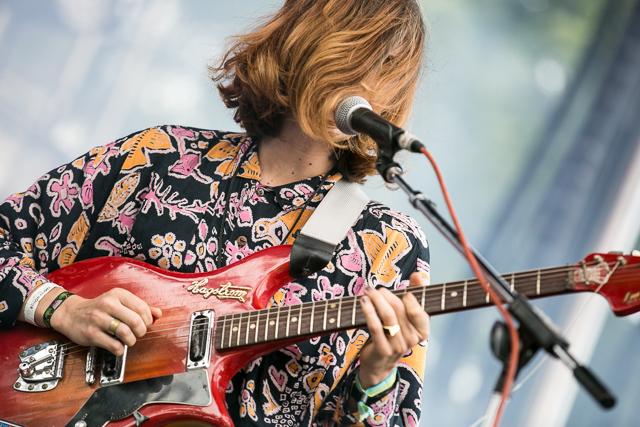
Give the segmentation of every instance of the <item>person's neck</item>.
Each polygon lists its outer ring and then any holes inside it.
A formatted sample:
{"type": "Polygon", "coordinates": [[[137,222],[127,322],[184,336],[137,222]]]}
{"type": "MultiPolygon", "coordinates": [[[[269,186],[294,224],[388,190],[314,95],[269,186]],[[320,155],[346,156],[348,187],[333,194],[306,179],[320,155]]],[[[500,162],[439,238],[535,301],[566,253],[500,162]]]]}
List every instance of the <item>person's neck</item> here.
{"type": "Polygon", "coordinates": [[[327,173],[334,166],[335,162],[331,155],[331,149],[327,143],[310,137],[303,132],[297,122],[288,118],[283,125],[282,129],[276,137],[266,137],[261,139],[258,146],[258,153],[261,175],[261,184],[274,187],[287,184],[327,173]]]}

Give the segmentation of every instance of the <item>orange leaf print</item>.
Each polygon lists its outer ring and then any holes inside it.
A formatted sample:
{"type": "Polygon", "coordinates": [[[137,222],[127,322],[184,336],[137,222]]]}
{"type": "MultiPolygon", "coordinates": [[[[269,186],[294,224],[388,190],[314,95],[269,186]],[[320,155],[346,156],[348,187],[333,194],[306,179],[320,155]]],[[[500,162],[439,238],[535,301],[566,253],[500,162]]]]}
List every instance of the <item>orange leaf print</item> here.
{"type": "Polygon", "coordinates": [[[230,145],[226,141],[222,141],[218,144],[217,144],[208,152],[206,156],[216,160],[226,159],[226,161],[220,163],[216,171],[217,173],[225,175],[231,173],[232,168],[234,159],[240,148],[240,146],[234,147],[230,145]]]}
{"type": "Polygon", "coordinates": [[[64,267],[73,263],[77,254],[77,253],[74,248],[73,245],[67,245],[61,252],[58,258],[58,263],[60,267],[64,267]]]}
{"type": "Polygon", "coordinates": [[[136,188],[140,180],[140,174],[137,173],[132,175],[127,176],[116,183],[106,203],[99,216],[99,221],[109,220],[115,218],[118,214],[117,208],[122,205],[136,188]]]}
{"type": "Polygon", "coordinates": [[[89,227],[87,218],[84,212],[82,214],[74,224],[67,238],[67,243],[75,243],[76,248],[80,248],[85,238],[89,231],[89,227]]]}
{"type": "Polygon", "coordinates": [[[373,259],[372,268],[372,273],[376,275],[379,280],[386,283],[391,282],[396,275],[395,261],[409,248],[409,244],[405,236],[401,233],[395,230],[389,230],[385,228],[385,238],[384,240],[376,234],[370,233],[363,234],[363,240],[365,244],[365,250],[368,258],[373,259]]]}
{"type": "Polygon", "coordinates": [[[254,153],[243,166],[238,176],[244,178],[251,179],[260,180],[261,174],[260,167],[258,161],[258,156],[254,153]]]}
{"type": "Polygon", "coordinates": [[[401,363],[411,366],[412,370],[417,374],[422,382],[424,378],[425,367],[425,363],[428,344],[424,346],[418,345],[413,347],[410,355],[405,357],[400,360],[400,364],[401,363]]]}
{"type": "Polygon", "coordinates": [[[126,171],[142,165],[148,164],[149,160],[147,156],[148,151],[156,150],[171,149],[171,144],[168,135],[156,129],[149,129],[126,141],[122,146],[122,151],[130,150],[124,163],[122,169],[126,171]]]}

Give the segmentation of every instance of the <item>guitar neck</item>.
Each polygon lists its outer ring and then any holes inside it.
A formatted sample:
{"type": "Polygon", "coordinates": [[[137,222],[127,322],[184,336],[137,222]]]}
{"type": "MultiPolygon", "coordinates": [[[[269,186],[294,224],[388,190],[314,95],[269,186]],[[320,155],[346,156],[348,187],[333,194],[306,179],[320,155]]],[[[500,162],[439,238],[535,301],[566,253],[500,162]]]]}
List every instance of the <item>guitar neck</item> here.
{"type": "MultiPolygon", "coordinates": [[[[221,316],[216,323],[216,331],[215,348],[220,351],[262,343],[274,342],[321,335],[366,326],[366,321],[360,307],[359,296],[347,297],[238,313],[221,316]]],[[[484,290],[476,279],[427,286],[407,288],[391,291],[400,298],[409,292],[414,294],[420,304],[431,316],[446,313],[483,307],[491,305],[488,293],[484,290]]],[[[573,271],[574,265],[514,273],[503,276],[511,285],[511,289],[530,298],[536,298],[575,291],[573,271]]]]}

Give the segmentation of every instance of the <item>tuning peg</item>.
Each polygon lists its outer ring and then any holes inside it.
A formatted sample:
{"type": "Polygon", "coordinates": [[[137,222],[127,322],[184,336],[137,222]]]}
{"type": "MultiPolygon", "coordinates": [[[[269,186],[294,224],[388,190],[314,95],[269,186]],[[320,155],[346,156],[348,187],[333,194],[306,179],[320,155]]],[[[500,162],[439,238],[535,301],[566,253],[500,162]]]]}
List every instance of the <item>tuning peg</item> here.
{"type": "Polygon", "coordinates": [[[634,249],[631,253],[632,256],[640,256],[640,250],[634,249]]]}

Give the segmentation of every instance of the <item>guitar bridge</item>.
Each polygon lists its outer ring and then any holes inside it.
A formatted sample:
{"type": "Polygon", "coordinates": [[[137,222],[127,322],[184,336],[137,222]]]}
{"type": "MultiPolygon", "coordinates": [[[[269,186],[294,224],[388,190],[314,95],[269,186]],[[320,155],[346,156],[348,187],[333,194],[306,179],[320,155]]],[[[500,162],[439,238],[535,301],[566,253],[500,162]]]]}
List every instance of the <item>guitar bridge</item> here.
{"type": "Polygon", "coordinates": [[[14,389],[18,391],[27,392],[41,392],[48,391],[56,387],[59,381],[63,376],[63,372],[64,358],[66,354],[66,348],[61,341],[50,341],[32,347],[26,350],[22,351],[19,355],[20,362],[18,370],[20,377],[14,384],[14,389]]]}
{"type": "Polygon", "coordinates": [[[186,365],[186,370],[190,371],[198,369],[205,369],[209,367],[211,358],[213,333],[213,329],[215,314],[213,310],[194,311],[191,316],[189,336],[189,346],[186,365]]]}

